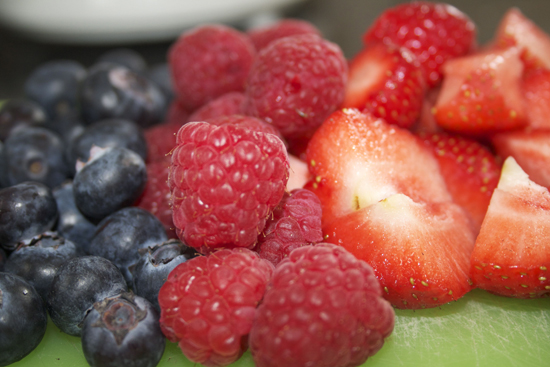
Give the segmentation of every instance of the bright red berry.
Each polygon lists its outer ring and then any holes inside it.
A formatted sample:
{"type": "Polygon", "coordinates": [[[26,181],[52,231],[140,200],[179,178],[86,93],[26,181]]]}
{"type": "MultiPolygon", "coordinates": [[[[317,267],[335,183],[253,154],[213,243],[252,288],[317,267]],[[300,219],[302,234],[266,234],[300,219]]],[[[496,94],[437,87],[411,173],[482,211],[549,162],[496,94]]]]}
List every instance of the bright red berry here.
{"type": "Polygon", "coordinates": [[[258,235],[264,228],[267,217],[282,198],[288,178],[289,161],[283,142],[273,134],[256,131],[234,124],[227,124],[216,126],[206,122],[190,122],[182,127],[177,134],[177,147],[173,150],[170,177],[174,222],[179,237],[189,245],[205,252],[218,247],[249,247],[254,245],[258,235]]]}
{"type": "Polygon", "coordinates": [[[408,48],[416,55],[420,63],[425,70],[428,85],[433,86],[437,85],[441,79],[440,69],[444,62],[455,57],[465,55],[476,46],[476,26],[463,12],[448,4],[440,3],[433,3],[425,1],[414,1],[409,3],[404,3],[384,11],[367,31],[364,36],[364,41],[367,45],[381,41],[387,44],[394,44],[408,48]]]}
{"type": "Polygon", "coordinates": [[[243,106],[245,99],[244,93],[238,92],[229,92],[207,103],[198,109],[189,117],[189,121],[206,121],[213,118],[243,113],[243,106]]]}
{"type": "Polygon", "coordinates": [[[257,306],[262,299],[268,282],[273,272],[273,267],[269,262],[262,259],[255,252],[241,248],[232,250],[226,249],[217,251],[207,256],[199,256],[181,264],[173,270],[159,292],[159,302],[161,310],[161,328],[169,340],[178,343],[184,355],[192,361],[207,366],[225,366],[236,361],[247,348],[247,336],[251,328],[257,306]]]}
{"type": "Polygon", "coordinates": [[[270,282],[263,301],[257,311],[257,315],[251,330],[249,340],[252,356],[257,367],[276,367],[285,366],[348,367],[359,366],[382,347],[384,340],[392,332],[394,324],[394,312],[389,303],[383,299],[380,285],[376,279],[371,267],[339,246],[323,243],[296,249],[277,267],[270,282]]]}
{"type": "Polygon", "coordinates": [[[189,111],[194,110],[207,102],[231,91],[242,91],[255,57],[255,49],[247,35],[229,27],[221,25],[204,25],[183,33],[180,37],[172,46],[168,55],[174,83],[174,87],[180,101],[189,111]]]}
{"type": "Polygon", "coordinates": [[[232,115],[227,115],[215,117],[208,119],[207,122],[213,125],[220,126],[228,124],[237,125],[243,127],[252,131],[260,132],[272,134],[280,138],[284,143],[285,141],[280,132],[272,125],[267,123],[260,119],[255,117],[237,114],[232,115]]]}
{"type": "Polygon", "coordinates": [[[302,189],[298,189],[286,194],[277,207],[273,210],[273,214],[267,222],[263,233],[259,235],[258,240],[257,251],[261,257],[276,265],[284,258],[288,256],[291,251],[296,248],[321,242],[323,238],[321,223],[322,212],[321,203],[315,194],[308,190],[302,189]]]}
{"type": "Polygon", "coordinates": [[[248,34],[255,47],[259,51],[275,40],[285,37],[303,34],[313,34],[321,37],[321,32],[311,23],[307,21],[296,19],[283,19],[275,23],[267,26],[251,29],[248,34]]]}
{"type": "Polygon", "coordinates": [[[273,42],[259,53],[257,60],[252,68],[245,93],[247,97],[245,112],[250,115],[258,117],[277,127],[285,138],[292,138],[302,136],[315,130],[343,101],[347,79],[347,62],[338,46],[315,35],[299,35],[279,39],[273,42]]]}
{"type": "Polygon", "coordinates": [[[167,122],[162,124],[156,125],[146,129],[144,134],[147,144],[148,153],[147,158],[147,163],[154,162],[159,160],[164,161],[176,144],[176,133],[183,124],[167,122]]]}

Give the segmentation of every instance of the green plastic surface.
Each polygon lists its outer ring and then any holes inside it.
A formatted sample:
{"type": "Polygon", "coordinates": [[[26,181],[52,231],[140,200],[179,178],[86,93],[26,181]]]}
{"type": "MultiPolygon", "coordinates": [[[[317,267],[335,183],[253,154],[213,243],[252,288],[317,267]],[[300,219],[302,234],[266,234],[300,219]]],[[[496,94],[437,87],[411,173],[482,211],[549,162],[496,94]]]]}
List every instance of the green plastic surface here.
{"type": "MultiPolygon", "coordinates": [[[[403,366],[442,367],[507,366],[530,367],[550,366],[550,298],[530,300],[511,299],[492,295],[480,290],[474,290],[458,301],[435,309],[415,310],[396,310],[396,323],[394,331],[381,350],[363,365],[367,367],[390,367],[403,366]]],[[[83,355],[79,338],[66,335],[50,322],[45,336],[38,348],[22,360],[11,365],[15,367],[23,367],[60,366],[73,367],[88,366],[83,355]]],[[[171,366],[192,367],[197,365],[188,361],[181,353],[176,344],[168,343],[159,367],[171,366]]],[[[246,353],[233,367],[250,367],[254,366],[250,353],[246,353]]]]}

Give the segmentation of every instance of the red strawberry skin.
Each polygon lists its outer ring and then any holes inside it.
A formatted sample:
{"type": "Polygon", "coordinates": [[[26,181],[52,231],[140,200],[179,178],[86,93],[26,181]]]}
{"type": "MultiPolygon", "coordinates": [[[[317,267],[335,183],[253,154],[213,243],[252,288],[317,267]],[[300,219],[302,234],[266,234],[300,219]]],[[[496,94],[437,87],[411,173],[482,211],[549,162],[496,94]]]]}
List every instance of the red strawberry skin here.
{"type": "Polygon", "coordinates": [[[449,4],[420,1],[414,1],[409,3],[405,3],[386,10],[379,16],[365,34],[363,38],[366,45],[378,42],[406,47],[413,52],[424,69],[428,85],[434,87],[441,81],[441,66],[448,60],[452,58],[465,55],[476,47],[476,26],[464,13],[449,4]]]}
{"type": "Polygon", "coordinates": [[[550,233],[550,194],[547,189],[532,182],[512,157],[504,162],[501,178],[491,200],[487,215],[477,238],[471,260],[471,275],[475,286],[493,293],[505,296],[519,298],[533,298],[550,296],[550,247],[548,240],[550,233]]]}
{"type": "Polygon", "coordinates": [[[492,133],[520,128],[528,124],[522,90],[523,65],[521,61],[518,48],[509,48],[504,50],[491,50],[451,60],[444,65],[443,71],[445,76],[438,99],[435,106],[435,119],[442,128],[454,132],[474,136],[486,136],[492,133]]]}
{"type": "Polygon", "coordinates": [[[540,68],[527,73],[524,77],[523,86],[523,92],[525,99],[528,121],[528,126],[533,129],[550,129],[550,119],[548,118],[550,115],[550,70],[542,68],[540,68]]]}
{"type": "Polygon", "coordinates": [[[368,111],[375,116],[385,119],[388,123],[397,125],[406,128],[410,127],[419,117],[424,95],[424,79],[420,65],[413,54],[408,49],[381,44],[374,44],[363,50],[352,59],[349,65],[349,75],[343,107],[350,107],[368,111]]]}

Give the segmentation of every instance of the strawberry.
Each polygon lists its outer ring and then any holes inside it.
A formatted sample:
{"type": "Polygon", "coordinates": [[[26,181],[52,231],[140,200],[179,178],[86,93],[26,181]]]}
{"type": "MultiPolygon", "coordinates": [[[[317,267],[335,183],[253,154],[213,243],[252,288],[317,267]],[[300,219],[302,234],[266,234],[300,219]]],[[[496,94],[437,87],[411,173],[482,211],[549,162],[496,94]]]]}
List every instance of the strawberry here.
{"type": "Polygon", "coordinates": [[[520,57],[518,48],[514,47],[502,50],[490,50],[448,61],[444,66],[443,71],[445,77],[435,108],[435,119],[440,126],[451,131],[464,134],[481,136],[496,132],[519,128],[527,124],[527,120],[521,86],[523,67],[520,57]]]}
{"type": "Polygon", "coordinates": [[[417,122],[409,129],[415,133],[434,133],[439,132],[443,130],[437,123],[434,116],[435,109],[434,107],[438,97],[441,88],[436,87],[428,90],[423,101],[421,110],[419,118],[417,122]]]}
{"type": "Polygon", "coordinates": [[[441,79],[441,67],[444,62],[452,58],[465,55],[476,47],[476,26],[464,13],[450,5],[442,3],[434,3],[423,1],[408,2],[386,10],[379,16],[363,36],[364,43],[368,45],[381,41],[387,44],[391,43],[408,48],[415,54],[424,69],[428,85],[432,87],[438,85],[441,79]]]}
{"type": "Polygon", "coordinates": [[[424,80],[420,66],[416,58],[408,49],[379,43],[361,51],[352,59],[349,65],[349,75],[343,107],[352,107],[371,112],[375,116],[383,118],[388,122],[406,128],[412,125],[419,117],[424,94],[424,80]]]}
{"type": "Polygon", "coordinates": [[[446,188],[436,160],[427,148],[408,131],[353,109],[345,109],[333,113],[316,132],[309,143],[307,154],[310,171],[315,179],[306,185],[321,199],[323,212],[322,223],[326,241],[342,246],[373,267],[376,275],[385,291],[385,297],[395,306],[401,308],[434,307],[459,298],[471,288],[468,282],[469,260],[474,241],[474,236],[469,218],[462,208],[454,204],[446,188]]]}
{"type": "Polygon", "coordinates": [[[487,210],[493,190],[497,185],[500,174],[500,168],[493,154],[484,146],[476,141],[455,135],[444,133],[437,133],[433,134],[419,134],[420,138],[431,148],[438,162],[447,187],[452,196],[454,201],[465,209],[471,217],[478,231],[487,210]]]}
{"type": "Polygon", "coordinates": [[[525,75],[523,83],[523,92],[525,100],[529,126],[535,129],[544,128],[550,128],[550,119],[547,117],[550,116],[550,69],[539,68],[530,72],[525,75]]]}
{"type": "Polygon", "coordinates": [[[523,15],[519,9],[515,8],[511,8],[506,13],[501,20],[497,29],[495,38],[491,47],[507,48],[511,46],[517,46],[521,51],[521,57],[523,61],[528,69],[540,67],[550,68],[550,36],[547,34],[534,23],[523,15]]]}
{"type": "Polygon", "coordinates": [[[550,295],[550,244],[547,240],[550,236],[550,193],[547,189],[534,183],[511,156],[504,163],[500,180],[491,200],[486,217],[476,241],[471,260],[471,276],[475,286],[500,295],[521,298],[534,298],[550,295]]]}
{"type": "Polygon", "coordinates": [[[498,134],[494,135],[491,140],[498,155],[504,159],[510,156],[514,157],[517,162],[533,181],[542,186],[550,187],[550,130],[535,130],[525,129],[527,130],[516,131],[498,134]]]}

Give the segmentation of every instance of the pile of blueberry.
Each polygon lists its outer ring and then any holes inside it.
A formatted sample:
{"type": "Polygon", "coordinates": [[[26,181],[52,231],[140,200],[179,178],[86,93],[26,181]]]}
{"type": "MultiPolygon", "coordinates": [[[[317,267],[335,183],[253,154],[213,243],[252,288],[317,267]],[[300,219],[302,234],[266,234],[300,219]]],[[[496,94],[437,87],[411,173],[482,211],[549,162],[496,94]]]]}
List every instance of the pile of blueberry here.
{"type": "Polygon", "coordinates": [[[87,68],[74,61],[62,60],[49,62],[36,69],[27,79],[24,87],[26,99],[4,101],[0,107],[0,366],[8,365],[23,358],[39,344],[45,333],[48,315],[57,327],[65,333],[81,337],[84,354],[90,366],[101,366],[110,363],[138,366],[155,366],[163,355],[165,340],[159,325],[158,291],[171,269],[195,255],[183,242],[169,238],[163,224],[151,213],[133,205],[142,193],[147,181],[146,165],[147,146],[143,130],[163,121],[173,95],[167,64],[148,68],[141,56],[128,49],[117,49],[100,57],[97,63],[87,68]]]}

